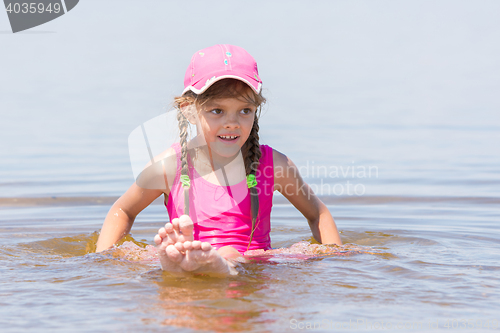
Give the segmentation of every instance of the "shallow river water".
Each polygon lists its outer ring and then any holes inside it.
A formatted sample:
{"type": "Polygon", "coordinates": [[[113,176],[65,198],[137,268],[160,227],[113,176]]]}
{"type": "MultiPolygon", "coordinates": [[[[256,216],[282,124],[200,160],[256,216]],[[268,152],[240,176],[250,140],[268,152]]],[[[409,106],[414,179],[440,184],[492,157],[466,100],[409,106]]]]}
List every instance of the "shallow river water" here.
{"type": "MultiPolygon", "coordinates": [[[[306,259],[284,256],[257,260],[244,266],[237,277],[221,279],[203,277],[189,278],[174,278],[162,273],[157,262],[126,258],[116,250],[102,255],[93,253],[98,229],[109,206],[96,204],[95,198],[77,199],[72,203],[2,207],[0,260],[2,264],[2,327],[42,331],[110,331],[161,331],[167,328],[183,331],[202,330],[228,332],[261,331],[282,332],[312,325],[319,331],[338,330],[340,326],[350,324],[348,331],[369,331],[379,329],[411,328],[416,331],[430,331],[436,327],[443,330],[470,325],[477,331],[479,327],[498,327],[499,270],[500,240],[497,220],[499,202],[462,198],[395,198],[374,197],[357,200],[341,200],[328,206],[335,213],[344,243],[362,246],[362,251],[349,251],[333,255],[306,259]]],[[[288,247],[297,241],[310,241],[308,227],[287,204],[277,204],[273,212],[273,247],[288,247]]],[[[166,220],[163,205],[154,205],[149,208],[135,225],[133,235],[137,243],[149,244],[159,225],[166,220]]]]}
{"type": "MultiPolygon", "coordinates": [[[[0,17],[0,332],[194,332],[391,331],[432,332],[488,332],[500,330],[500,115],[500,25],[496,15],[500,8],[498,1],[469,2],[465,1],[325,1],[280,3],[259,1],[236,16],[233,1],[196,2],[188,7],[180,3],[105,1],[81,1],[71,12],[54,21],[20,34],[10,34],[7,17],[0,17]],[[157,201],[139,215],[125,244],[102,254],[94,253],[98,232],[111,205],[133,182],[127,143],[128,135],[138,126],[164,112],[182,88],[183,75],[193,51],[221,42],[243,46],[256,57],[268,101],[260,122],[261,142],[280,150],[292,159],[333,214],[345,246],[327,255],[281,255],[252,258],[235,277],[220,279],[206,277],[174,278],[162,272],[151,248],[156,231],[169,219],[164,206],[157,201]]],[[[272,216],[272,247],[285,249],[299,242],[313,243],[306,220],[282,196],[275,195],[272,216]]]]}

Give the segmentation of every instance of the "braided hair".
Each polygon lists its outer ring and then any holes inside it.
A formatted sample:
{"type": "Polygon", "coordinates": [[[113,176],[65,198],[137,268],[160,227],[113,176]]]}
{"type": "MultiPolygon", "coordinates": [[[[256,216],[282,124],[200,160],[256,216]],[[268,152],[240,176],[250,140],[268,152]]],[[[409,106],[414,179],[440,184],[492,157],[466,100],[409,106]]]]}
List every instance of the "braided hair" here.
{"type": "MultiPolygon", "coordinates": [[[[248,138],[243,147],[242,151],[244,158],[246,176],[252,175],[255,176],[257,170],[259,165],[259,161],[262,154],[260,148],[259,137],[258,130],[259,132],[258,118],[256,114],[254,121],[251,132],[248,138]]],[[[257,188],[254,186],[249,187],[251,203],[252,226],[249,243],[247,249],[248,250],[252,241],[254,232],[256,228],[256,222],[258,217],[259,209],[259,201],[257,188]]]]}
{"type": "Polygon", "coordinates": [[[190,184],[185,180],[189,180],[188,169],[188,164],[187,155],[188,151],[187,147],[188,135],[188,121],[186,117],[183,113],[181,109],[179,109],[177,115],[180,137],[181,153],[181,179],[184,189],[184,203],[185,201],[184,214],[189,216],[189,192],[190,184]]]}

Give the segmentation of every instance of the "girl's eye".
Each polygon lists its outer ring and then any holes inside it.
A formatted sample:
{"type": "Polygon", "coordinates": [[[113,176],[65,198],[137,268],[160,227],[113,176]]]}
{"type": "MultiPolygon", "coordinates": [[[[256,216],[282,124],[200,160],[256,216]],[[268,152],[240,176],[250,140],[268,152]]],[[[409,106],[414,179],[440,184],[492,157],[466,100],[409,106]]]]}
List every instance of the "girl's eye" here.
{"type": "Polygon", "coordinates": [[[240,112],[246,115],[251,114],[253,112],[252,109],[248,108],[244,109],[240,112]]]}
{"type": "Polygon", "coordinates": [[[222,110],[220,109],[214,109],[210,111],[211,113],[216,114],[217,114],[217,115],[222,113],[222,110]]]}

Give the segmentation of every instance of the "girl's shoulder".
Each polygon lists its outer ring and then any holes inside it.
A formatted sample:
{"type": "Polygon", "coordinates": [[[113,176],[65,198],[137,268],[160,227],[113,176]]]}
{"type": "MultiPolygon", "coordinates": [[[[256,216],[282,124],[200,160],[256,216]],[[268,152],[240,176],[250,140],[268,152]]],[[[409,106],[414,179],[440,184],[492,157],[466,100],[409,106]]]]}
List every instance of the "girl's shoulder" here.
{"type": "Polygon", "coordinates": [[[273,148],[273,155],[274,177],[275,190],[282,192],[284,188],[293,189],[297,184],[302,183],[302,179],[299,170],[292,160],[287,156],[281,152],[273,148]]]}
{"type": "Polygon", "coordinates": [[[178,152],[175,146],[172,146],[167,149],[153,158],[153,160],[149,162],[137,178],[136,182],[141,188],[148,189],[158,189],[164,191],[164,193],[168,195],[170,191],[170,187],[169,184],[173,184],[175,179],[178,167],[178,158],[177,156],[178,152]]]}
{"type": "Polygon", "coordinates": [[[286,155],[279,151],[271,147],[272,151],[273,163],[275,168],[283,168],[293,166],[291,165],[295,166],[293,163],[286,155]]]}

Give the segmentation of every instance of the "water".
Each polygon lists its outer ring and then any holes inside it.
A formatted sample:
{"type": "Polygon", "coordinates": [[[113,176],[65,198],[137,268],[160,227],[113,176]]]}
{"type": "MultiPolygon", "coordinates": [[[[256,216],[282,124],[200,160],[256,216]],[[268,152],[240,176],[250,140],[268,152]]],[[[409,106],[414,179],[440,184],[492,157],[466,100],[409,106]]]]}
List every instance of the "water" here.
{"type": "MultiPolygon", "coordinates": [[[[499,90],[500,25],[495,18],[500,6],[495,0],[471,4],[464,1],[382,1],[257,3],[235,14],[233,2],[183,4],[84,1],[62,18],[23,33],[10,35],[7,16],[0,18],[0,138],[0,324],[3,331],[176,331],[269,332],[302,331],[316,323],[315,331],[344,330],[354,332],[385,330],[404,331],[494,331],[500,325],[499,298],[500,137],[499,90]],[[180,280],[161,273],[156,262],[93,253],[98,231],[111,204],[134,182],[128,156],[127,137],[134,128],[167,110],[173,97],[181,91],[185,67],[194,51],[221,41],[243,46],[255,56],[269,102],[261,119],[261,141],[289,155],[332,212],[344,242],[362,247],[366,251],[304,260],[285,257],[247,264],[236,278],[220,279],[201,277],[180,280]]],[[[276,195],[272,218],[272,247],[288,247],[299,241],[312,241],[306,220],[281,197],[276,195]]],[[[164,206],[156,202],[138,216],[129,239],[143,246],[151,243],[156,230],[168,220],[164,206]]]]}

